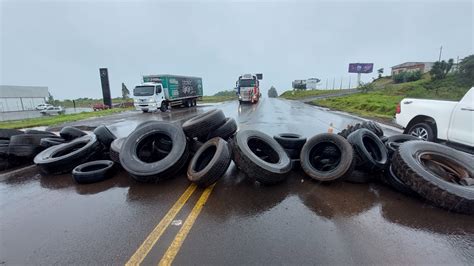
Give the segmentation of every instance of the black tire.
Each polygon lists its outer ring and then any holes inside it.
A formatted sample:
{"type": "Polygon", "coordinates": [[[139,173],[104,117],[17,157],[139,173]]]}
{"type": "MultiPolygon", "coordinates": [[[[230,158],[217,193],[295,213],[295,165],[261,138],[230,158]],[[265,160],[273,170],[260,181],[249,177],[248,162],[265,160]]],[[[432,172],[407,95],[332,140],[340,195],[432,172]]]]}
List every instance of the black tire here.
{"type": "Polygon", "coordinates": [[[39,146],[42,138],[56,138],[61,139],[58,136],[49,134],[22,134],[20,135],[16,135],[11,137],[10,141],[10,145],[32,145],[39,146]]]}
{"type": "Polygon", "coordinates": [[[100,153],[102,153],[102,146],[97,140],[95,134],[89,134],[73,140],[73,141],[50,147],[40,153],[34,158],[34,162],[44,173],[57,174],[69,172],[77,166],[81,164],[94,159],[100,153]]]}
{"type": "Polygon", "coordinates": [[[416,196],[418,194],[415,192],[398,177],[398,173],[395,172],[392,165],[391,164],[385,172],[383,178],[384,183],[388,184],[391,187],[397,191],[406,195],[412,196],[416,196]]]}
{"type": "Polygon", "coordinates": [[[40,141],[40,146],[44,148],[48,148],[52,146],[58,145],[63,143],[66,142],[64,139],[60,138],[42,138],[40,141]]]}
{"type": "Polygon", "coordinates": [[[227,117],[229,118],[226,118],[225,123],[213,131],[209,133],[208,137],[207,135],[207,140],[211,139],[215,137],[219,137],[225,140],[227,140],[233,136],[237,130],[238,128],[237,124],[235,120],[236,119],[231,118],[227,117]]]}
{"type": "Polygon", "coordinates": [[[371,131],[367,129],[363,128],[356,131],[350,134],[347,139],[352,145],[355,151],[356,155],[356,168],[370,172],[382,170],[386,167],[388,160],[388,155],[387,150],[385,146],[379,138],[371,131]]]}
{"type": "Polygon", "coordinates": [[[187,172],[187,176],[190,181],[201,187],[206,187],[211,185],[221,178],[227,170],[231,161],[231,152],[227,143],[223,138],[216,137],[204,143],[201,147],[195,154],[191,160],[187,172]]]}
{"type": "Polygon", "coordinates": [[[373,175],[370,174],[362,171],[355,170],[343,180],[346,182],[359,184],[366,183],[367,183],[371,182],[374,178],[373,179],[373,175]]]}
{"type": "Polygon", "coordinates": [[[295,149],[299,151],[300,151],[306,142],[306,138],[303,138],[301,135],[292,133],[280,133],[282,134],[275,135],[273,138],[285,149],[295,149]]]}
{"type": "Polygon", "coordinates": [[[11,142],[9,140],[5,139],[0,139],[0,145],[4,145],[7,144],[7,145],[11,142]]]}
{"type": "Polygon", "coordinates": [[[116,139],[111,143],[109,152],[109,156],[112,161],[118,164],[120,164],[120,151],[122,146],[126,139],[127,138],[120,138],[116,139]]]}
{"type": "Polygon", "coordinates": [[[148,113],[149,112],[148,109],[143,109],[142,112],[144,113],[148,113]]]}
{"type": "Polygon", "coordinates": [[[214,109],[196,116],[190,119],[183,123],[182,127],[185,133],[189,138],[193,138],[197,137],[200,138],[207,137],[210,133],[218,128],[225,123],[225,118],[224,113],[218,109],[214,109]]]}
{"type": "Polygon", "coordinates": [[[350,175],[354,168],[354,152],[352,147],[347,140],[342,137],[335,134],[327,133],[319,134],[307,140],[300,153],[301,166],[305,173],[313,179],[320,181],[332,181],[338,179],[343,179],[347,176],[350,175]]]}
{"type": "Polygon", "coordinates": [[[298,149],[288,149],[284,148],[284,149],[286,153],[289,157],[290,159],[295,160],[299,160],[300,158],[300,151],[302,150],[298,149]]]}
{"type": "Polygon", "coordinates": [[[11,156],[27,158],[33,158],[44,149],[44,148],[39,145],[30,145],[32,144],[24,145],[12,145],[10,144],[8,148],[8,155],[11,156]]]}
{"type": "Polygon", "coordinates": [[[98,141],[106,148],[107,151],[109,149],[111,144],[117,137],[111,132],[107,126],[103,125],[102,125],[98,127],[92,132],[97,136],[98,141]]]}
{"type": "Polygon", "coordinates": [[[72,175],[75,181],[80,184],[86,184],[99,182],[108,179],[112,177],[114,169],[114,162],[109,160],[98,160],[89,162],[79,165],[72,170],[72,175]]]}
{"type": "Polygon", "coordinates": [[[28,129],[23,133],[28,134],[39,134],[43,135],[47,134],[51,135],[56,136],[54,133],[47,131],[39,130],[29,129],[28,129]]]}
{"type": "Polygon", "coordinates": [[[67,126],[62,128],[59,134],[61,137],[67,141],[71,141],[72,140],[83,136],[87,134],[83,131],[77,128],[69,126],[67,126]]]}
{"type": "Polygon", "coordinates": [[[436,140],[436,136],[434,132],[433,128],[430,124],[426,123],[419,123],[412,126],[407,130],[407,134],[410,135],[417,137],[419,140],[423,140],[432,142],[436,140]]]}
{"type": "Polygon", "coordinates": [[[233,159],[238,168],[244,172],[248,177],[265,185],[272,185],[284,181],[287,177],[291,169],[291,160],[280,145],[271,137],[261,132],[253,130],[247,130],[243,131],[238,131],[234,139],[233,150],[233,159]]]}
{"type": "Polygon", "coordinates": [[[383,129],[382,129],[378,123],[371,121],[367,121],[362,123],[358,123],[354,125],[350,125],[345,129],[344,129],[337,134],[345,138],[346,138],[352,133],[360,129],[364,128],[369,130],[373,132],[376,136],[381,137],[384,135],[383,129]]]}
{"type": "Polygon", "coordinates": [[[185,135],[180,126],[167,122],[158,121],[153,123],[149,123],[134,130],[127,138],[123,144],[120,153],[120,162],[124,169],[136,180],[140,182],[156,182],[175,176],[185,165],[188,158],[188,149],[185,135]],[[172,149],[168,153],[162,154],[153,149],[153,142],[165,136],[172,140],[172,149]],[[149,154],[142,154],[140,151],[144,149],[152,150],[149,154]]]}
{"type": "Polygon", "coordinates": [[[162,102],[160,107],[160,111],[165,112],[166,112],[168,108],[167,109],[167,104],[164,102],[162,102]]]}
{"type": "Polygon", "coordinates": [[[193,153],[198,152],[196,151],[200,149],[203,144],[203,143],[198,140],[192,139],[188,139],[188,143],[190,152],[193,153]]]}
{"type": "Polygon", "coordinates": [[[0,139],[4,140],[8,140],[12,137],[11,136],[17,135],[24,134],[24,132],[20,130],[12,129],[0,129],[0,139]]]}
{"type": "Polygon", "coordinates": [[[389,157],[390,158],[391,158],[394,152],[398,149],[401,144],[401,143],[412,140],[419,140],[417,137],[405,134],[397,134],[399,135],[395,135],[388,137],[386,141],[385,140],[385,145],[387,149],[389,157]]]}
{"type": "Polygon", "coordinates": [[[446,146],[430,142],[420,141],[410,141],[402,144],[399,149],[394,155],[392,162],[393,170],[403,182],[422,197],[440,207],[453,211],[470,214],[474,214],[474,186],[465,186],[448,181],[442,178],[452,178],[458,176],[463,176],[466,178],[474,178],[474,157],[466,153],[451,148],[446,146]],[[439,166],[441,165],[447,166],[447,168],[439,166]],[[455,169],[453,171],[447,169],[455,169]]]}
{"type": "Polygon", "coordinates": [[[0,144],[0,160],[2,160],[8,157],[9,144],[0,144]]]}

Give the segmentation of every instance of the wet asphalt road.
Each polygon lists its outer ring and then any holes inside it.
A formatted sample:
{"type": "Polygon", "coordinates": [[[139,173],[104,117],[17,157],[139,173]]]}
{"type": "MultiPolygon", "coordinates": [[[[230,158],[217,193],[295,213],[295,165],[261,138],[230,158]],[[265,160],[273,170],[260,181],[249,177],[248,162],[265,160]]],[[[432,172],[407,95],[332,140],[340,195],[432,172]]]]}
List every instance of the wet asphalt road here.
{"type": "MultiPolygon", "coordinates": [[[[155,265],[167,254],[173,254],[174,264],[242,265],[252,264],[471,264],[474,260],[474,217],[452,213],[433,207],[419,199],[405,196],[377,183],[365,184],[353,184],[341,182],[322,184],[310,180],[300,171],[294,171],[284,183],[269,188],[250,183],[232,163],[225,175],[212,190],[196,189],[150,249],[140,254],[143,264],[155,265]],[[210,193],[206,201],[201,196],[206,193],[210,193]],[[200,205],[204,204],[200,213],[195,211],[200,205]]],[[[9,265],[42,264],[124,264],[134,255],[147,237],[153,237],[153,232],[174,208],[179,198],[191,187],[184,174],[159,184],[139,184],[130,179],[124,171],[118,171],[114,177],[101,183],[86,185],[75,184],[70,175],[42,176],[34,168],[19,176],[0,182],[0,263],[9,265]]],[[[212,108],[220,108],[229,116],[235,117],[241,129],[257,129],[270,134],[293,132],[309,137],[327,131],[331,123],[336,131],[357,120],[298,102],[264,98],[258,105],[239,105],[233,101],[214,106],[186,109],[176,109],[168,113],[145,114],[133,112],[73,123],[78,126],[92,127],[105,122],[120,136],[126,136],[139,122],[150,119],[178,121],[212,108]]],[[[396,133],[387,129],[387,134],[396,133]]]]}

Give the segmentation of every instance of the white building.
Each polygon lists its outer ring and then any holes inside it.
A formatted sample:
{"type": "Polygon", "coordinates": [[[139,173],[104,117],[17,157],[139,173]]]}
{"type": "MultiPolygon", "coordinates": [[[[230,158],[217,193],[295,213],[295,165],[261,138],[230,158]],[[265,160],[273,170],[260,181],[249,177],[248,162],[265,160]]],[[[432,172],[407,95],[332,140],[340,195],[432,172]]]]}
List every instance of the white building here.
{"type": "Polygon", "coordinates": [[[44,104],[49,96],[48,87],[38,86],[22,86],[4,85],[0,85],[0,112],[21,111],[30,110],[34,110],[36,106],[40,104],[44,104]]]}

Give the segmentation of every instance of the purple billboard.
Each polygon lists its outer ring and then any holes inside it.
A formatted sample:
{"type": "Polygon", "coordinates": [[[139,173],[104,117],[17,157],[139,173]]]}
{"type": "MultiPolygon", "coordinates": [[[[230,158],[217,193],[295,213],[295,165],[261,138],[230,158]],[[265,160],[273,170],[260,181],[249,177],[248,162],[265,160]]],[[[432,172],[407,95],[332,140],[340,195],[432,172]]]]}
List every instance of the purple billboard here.
{"type": "Polygon", "coordinates": [[[350,63],[349,66],[349,73],[372,73],[373,71],[373,63],[350,63]]]}

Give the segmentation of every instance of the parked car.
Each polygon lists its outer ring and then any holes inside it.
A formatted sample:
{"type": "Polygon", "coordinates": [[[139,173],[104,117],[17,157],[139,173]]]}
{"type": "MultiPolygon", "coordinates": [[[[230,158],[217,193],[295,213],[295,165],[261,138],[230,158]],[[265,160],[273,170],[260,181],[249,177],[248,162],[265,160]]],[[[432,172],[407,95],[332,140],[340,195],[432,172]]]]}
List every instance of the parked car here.
{"type": "Polygon", "coordinates": [[[48,104],[40,104],[36,106],[35,109],[38,110],[44,110],[50,107],[54,107],[52,105],[48,104]]]}
{"type": "Polygon", "coordinates": [[[45,109],[40,111],[41,114],[46,115],[64,114],[66,110],[61,107],[58,107],[50,106],[45,109]]]}
{"type": "Polygon", "coordinates": [[[474,148],[474,140],[473,136],[474,128],[474,87],[472,87],[459,102],[453,101],[431,100],[421,99],[405,98],[397,105],[396,116],[396,123],[405,129],[404,133],[412,135],[424,140],[431,141],[441,140],[464,145],[474,148]]]}
{"type": "Polygon", "coordinates": [[[110,107],[109,106],[102,103],[96,103],[98,104],[94,104],[92,107],[94,111],[96,111],[110,109],[110,107]]]}

